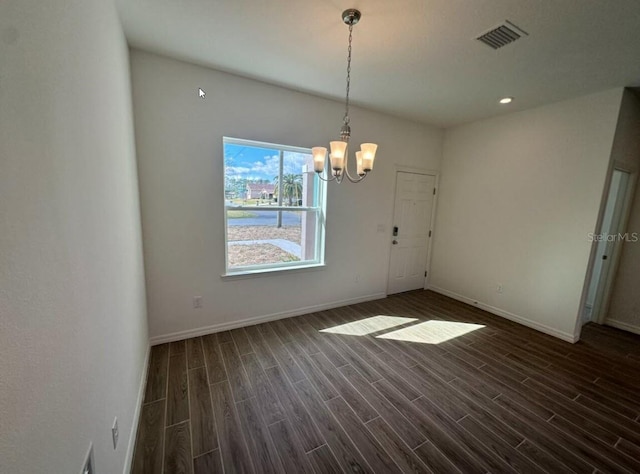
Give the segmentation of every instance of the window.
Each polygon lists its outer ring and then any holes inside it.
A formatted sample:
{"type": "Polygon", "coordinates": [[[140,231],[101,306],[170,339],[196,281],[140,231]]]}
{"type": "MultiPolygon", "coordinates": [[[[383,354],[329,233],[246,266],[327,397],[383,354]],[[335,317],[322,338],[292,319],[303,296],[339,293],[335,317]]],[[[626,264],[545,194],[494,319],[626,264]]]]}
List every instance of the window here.
{"type": "Polygon", "coordinates": [[[313,169],[313,161],[310,149],[291,147],[224,137],[224,147],[226,259],[226,274],[274,270],[324,264],[325,182],[319,179],[313,169]]]}

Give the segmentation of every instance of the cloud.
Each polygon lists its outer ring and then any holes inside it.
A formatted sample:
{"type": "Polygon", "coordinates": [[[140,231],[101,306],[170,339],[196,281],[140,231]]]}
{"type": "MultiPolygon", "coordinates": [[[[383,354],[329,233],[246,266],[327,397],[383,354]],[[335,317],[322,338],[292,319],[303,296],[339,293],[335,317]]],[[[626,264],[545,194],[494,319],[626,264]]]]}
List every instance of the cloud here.
{"type": "Polygon", "coordinates": [[[283,174],[299,174],[303,172],[303,167],[307,162],[310,166],[313,170],[313,162],[311,154],[296,153],[290,152],[284,152],[284,165],[283,174]]]}
{"type": "MultiPolygon", "coordinates": [[[[227,177],[240,176],[245,178],[254,177],[252,178],[273,180],[279,173],[279,155],[265,155],[262,160],[254,162],[250,164],[244,162],[244,166],[229,166],[229,160],[227,160],[227,165],[225,168],[225,173],[227,177]]],[[[309,163],[312,167],[312,160],[311,155],[302,153],[284,152],[283,174],[301,174],[304,164],[309,163]]]]}
{"type": "MultiPolygon", "coordinates": [[[[252,172],[263,175],[268,178],[272,179],[279,174],[279,155],[273,155],[269,156],[265,156],[263,161],[257,161],[252,164],[252,172]]],[[[299,153],[285,152],[284,155],[283,174],[301,174],[304,165],[310,157],[310,155],[299,153]]]]}
{"type": "Polygon", "coordinates": [[[226,169],[226,174],[229,175],[241,175],[250,173],[252,170],[251,168],[239,166],[227,166],[226,169]]]}
{"type": "Polygon", "coordinates": [[[266,156],[262,159],[265,161],[256,161],[252,164],[252,168],[251,168],[253,172],[264,176],[268,179],[272,179],[279,174],[279,155],[272,155],[270,156],[266,156]]]}

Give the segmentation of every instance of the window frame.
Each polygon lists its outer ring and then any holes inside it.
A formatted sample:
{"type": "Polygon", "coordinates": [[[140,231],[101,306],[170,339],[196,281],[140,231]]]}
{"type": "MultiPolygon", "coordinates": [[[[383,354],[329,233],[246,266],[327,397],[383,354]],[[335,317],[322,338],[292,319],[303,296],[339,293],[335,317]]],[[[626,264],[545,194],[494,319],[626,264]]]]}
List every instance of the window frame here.
{"type": "Polygon", "coordinates": [[[223,136],[223,181],[224,233],[225,273],[221,274],[223,278],[246,277],[265,275],[281,272],[317,269],[325,266],[325,252],[327,184],[314,173],[314,188],[316,206],[269,206],[266,210],[264,206],[247,205],[241,206],[228,206],[226,194],[226,172],[225,147],[228,144],[245,146],[271,150],[311,155],[311,149],[305,148],[223,136]],[[315,251],[316,260],[305,260],[229,267],[228,210],[263,211],[274,212],[283,211],[287,212],[298,211],[316,214],[315,251]]]}

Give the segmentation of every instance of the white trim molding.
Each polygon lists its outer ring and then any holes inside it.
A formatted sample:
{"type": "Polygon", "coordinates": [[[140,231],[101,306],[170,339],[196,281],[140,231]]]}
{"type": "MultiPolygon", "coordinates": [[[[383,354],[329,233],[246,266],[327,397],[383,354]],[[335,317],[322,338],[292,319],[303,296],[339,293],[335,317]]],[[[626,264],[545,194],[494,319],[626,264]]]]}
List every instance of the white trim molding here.
{"type": "Polygon", "coordinates": [[[405,172],[418,174],[431,175],[437,176],[439,174],[439,170],[429,169],[418,167],[408,166],[396,163],[394,166],[394,172],[405,172]]]}
{"type": "Polygon", "coordinates": [[[148,345],[143,366],[143,369],[133,418],[125,460],[123,474],[127,474],[131,472],[135,445],[144,396],[148,377],[151,345],[148,345]]]}
{"type": "Polygon", "coordinates": [[[253,317],[229,322],[225,322],[203,327],[157,336],[150,338],[150,343],[152,346],[168,342],[173,342],[188,338],[201,336],[209,334],[258,324],[271,321],[302,315],[329,309],[386,298],[386,293],[378,293],[339,301],[304,307],[288,311],[253,317]]]}
{"type": "Polygon", "coordinates": [[[564,332],[543,324],[531,320],[521,316],[481,302],[442,288],[433,286],[429,286],[429,290],[433,291],[481,309],[496,315],[539,331],[558,338],[567,342],[574,343],[580,339],[576,335],[564,332]]]}
{"type": "Polygon", "coordinates": [[[604,324],[612,327],[640,335],[640,326],[634,325],[613,319],[608,318],[604,320],[604,324]]]}

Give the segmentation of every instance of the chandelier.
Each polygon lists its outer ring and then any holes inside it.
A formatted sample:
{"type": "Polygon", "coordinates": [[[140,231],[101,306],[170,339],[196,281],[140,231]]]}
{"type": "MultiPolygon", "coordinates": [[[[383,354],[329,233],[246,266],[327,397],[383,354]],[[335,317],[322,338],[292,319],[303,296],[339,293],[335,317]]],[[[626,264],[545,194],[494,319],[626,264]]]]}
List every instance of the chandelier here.
{"type": "Polygon", "coordinates": [[[355,9],[347,9],[342,14],[343,21],[349,28],[346,87],[345,113],[343,119],[343,124],[340,130],[340,140],[330,142],[330,152],[328,159],[329,168],[331,172],[326,172],[327,178],[322,176],[327,161],[327,147],[313,147],[312,152],[314,164],[314,170],[323,181],[335,181],[340,184],[345,176],[351,182],[355,183],[364,179],[373,168],[376,151],[378,145],[373,143],[361,143],[361,150],[356,152],[356,177],[351,176],[348,169],[348,146],[351,133],[349,113],[349,105],[350,81],[352,50],[352,35],[353,27],[361,19],[361,12],[355,9]]]}

